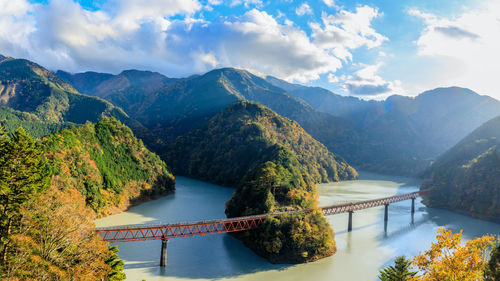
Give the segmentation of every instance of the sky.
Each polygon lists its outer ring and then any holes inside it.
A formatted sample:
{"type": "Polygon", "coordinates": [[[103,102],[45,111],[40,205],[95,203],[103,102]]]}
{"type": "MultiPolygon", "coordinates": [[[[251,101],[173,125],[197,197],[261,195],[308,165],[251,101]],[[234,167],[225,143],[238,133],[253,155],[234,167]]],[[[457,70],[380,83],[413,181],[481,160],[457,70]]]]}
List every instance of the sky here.
{"type": "Polygon", "coordinates": [[[81,0],[0,0],[0,54],[32,60],[52,70],[60,69],[71,72],[97,71],[117,74],[126,68],[156,71],[170,77],[184,77],[209,71],[215,68],[230,67],[242,68],[261,76],[270,75],[292,82],[313,86],[320,86],[342,95],[351,95],[366,99],[382,99],[394,94],[412,96],[437,87],[460,86],[500,99],[497,83],[500,72],[500,1],[458,0],[374,0],[368,1],[310,0],[81,0]]]}

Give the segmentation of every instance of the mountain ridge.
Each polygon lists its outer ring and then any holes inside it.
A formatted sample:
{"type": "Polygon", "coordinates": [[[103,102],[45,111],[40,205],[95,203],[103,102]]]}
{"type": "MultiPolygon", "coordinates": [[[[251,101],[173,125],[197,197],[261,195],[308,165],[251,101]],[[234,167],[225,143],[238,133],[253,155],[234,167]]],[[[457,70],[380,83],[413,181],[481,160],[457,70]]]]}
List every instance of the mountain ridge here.
{"type": "Polygon", "coordinates": [[[487,120],[500,113],[500,102],[488,96],[481,96],[470,90],[458,87],[438,88],[424,92],[416,97],[410,97],[394,95],[383,101],[368,101],[357,98],[341,96],[319,87],[311,87],[290,83],[271,76],[263,78],[241,69],[223,68],[210,71],[202,75],[197,75],[172,81],[156,91],[147,92],[129,88],[134,98],[125,107],[128,114],[143,124],[168,144],[174,142],[177,137],[185,134],[201,126],[222,109],[239,100],[248,100],[258,102],[272,109],[281,115],[296,121],[309,133],[336,154],[340,155],[350,163],[364,170],[390,174],[415,176],[427,168],[433,159],[460,140],[460,139],[487,120]]]}
{"type": "Polygon", "coordinates": [[[440,156],[424,174],[428,178],[420,188],[433,188],[432,193],[427,196],[423,202],[429,206],[448,209],[479,218],[500,222],[500,209],[498,205],[500,200],[500,115],[486,122],[471,133],[454,146],[440,156]]]}

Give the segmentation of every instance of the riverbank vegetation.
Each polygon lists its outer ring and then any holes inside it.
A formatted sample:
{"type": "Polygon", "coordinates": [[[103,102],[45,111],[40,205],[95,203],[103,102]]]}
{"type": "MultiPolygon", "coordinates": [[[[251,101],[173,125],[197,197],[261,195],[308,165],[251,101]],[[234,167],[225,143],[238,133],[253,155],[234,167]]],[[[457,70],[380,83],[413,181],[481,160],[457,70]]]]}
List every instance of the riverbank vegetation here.
{"type": "Polygon", "coordinates": [[[123,262],[118,259],[117,249],[107,245],[94,230],[93,219],[122,210],[136,202],[153,198],[173,192],[175,183],[173,175],[168,171],[164,162],[155,154],[146,149],[142,142],[134,137],[130,129],[113,118],[104,118],[96,123],[87,123],[79,127],[72,126],[35,141],[21,127],[9,138],[1,128],[0,152],[0,277],[9,280],[124,280],[123,262]]]}
{"type": "Polygon", "coordinates": [[[83,197],[87,205],[100,217],[121,211],[133,204],[168,194],[174,191],[175,180],[163,161],[155,154],[149,151],[139,139],[135,138],[131,130],[113,118],[104,118],[96,123],[87,123],[81,126],[68,128],[43,138],[40,142],[43,148],[53,175],[52,180],[52,187],[62,190],[76,189],[83,197]]]}
{"type": "Polygon", "coordinates": [[[51,185],[52,173],[42,147],[38,144],[20,127],[11,137],[7,137],[2,126],[0,133],[0,280],[122,280],[109,278],[117,275],[123,277],[114,249],[109,249],[94,230],[92,211],[85,207],[85,201],[80,193],[71,189],[61,190],[51,185]]]}
{"type": "Polygon", "coordinates": [[[333,254],[336,250],[333,238],[333,232],[317,207],[317,198],[316,183],[352,179],[357,177],[357,172],[341,158],[328,151],[325,146],[315,140],[309,135],[295,122],[280,116],[264,106],[250,102],[237,102],[224,110],[214,117],[203,127],[177,140],[169,154],[174,170],[182,174],[224,185],[237,187],[232,198],[226,205],[226,213],[228,217],[246,216],[286,210],[313,210],[309,212],[285,214],[267,218],[258,229],[233,234],[258,254],[275,263],[299,263],[311,261],[333,254]]]}

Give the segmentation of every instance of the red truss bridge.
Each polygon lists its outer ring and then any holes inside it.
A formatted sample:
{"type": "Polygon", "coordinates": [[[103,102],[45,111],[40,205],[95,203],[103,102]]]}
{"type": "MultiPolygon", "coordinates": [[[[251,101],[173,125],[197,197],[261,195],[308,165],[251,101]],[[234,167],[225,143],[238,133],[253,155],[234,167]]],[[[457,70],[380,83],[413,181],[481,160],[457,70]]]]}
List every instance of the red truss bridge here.
{"type": "MultiPolygon", "coordinates": [[[[96,230],[106,242],[128,242],[180,238],[234,232],[248,230],[258,227],[266,217],[299,212],[309,212],[312,210],[295,210],[293,211],[268,213],[260,215],[215,220],[168,224],[161,224],[155,225],[151,224],[139,225],[131,225],[97,228],[96,230]]],[[[331,215],[343,213],[352,213],[356,211],[379,206],[386,205],[386,215],[388,205],[394,203],[406,200],[412,199],[412,213],[414,213],[414,199],[431,190],[420,191],[371,200],[327,206],[320,208],[324,215],[331,215]]],[[[352,216],[350,216],[348,227],[349,232],[352,230],[352,216]]]]}
{"type": "MultiPolygon", "coordinates": [[[[162,240],[161,261],[159,266],[166,266],[166,246],[169,239],[190,237],[226,233],[249,230],[259,227],[262,222],[268,217],[272,217],[287,214],[301,212],[310,212],[313,210],[295,210],[283,212],[276,212],[259,215],[204,221],[169,224],[159,224],[131,225],[97,228],[96,230],[102,237],[104,241],[115,243],[120,242],[131,242],[153,240],[162,240]]],[[[412,199],[411,208],[412,217],[415,211],[415,198],[431,192],[428,189],[420,191],[387,197],[371,200],[333,205],[320,208],[325,216],[343,213],[349,213],[348,226],[348,231],[352,231],[352,214],[356,211],[385,205],[384,221],[387,222],[388,218],[388,208],[389,204],[412,199]]]]}

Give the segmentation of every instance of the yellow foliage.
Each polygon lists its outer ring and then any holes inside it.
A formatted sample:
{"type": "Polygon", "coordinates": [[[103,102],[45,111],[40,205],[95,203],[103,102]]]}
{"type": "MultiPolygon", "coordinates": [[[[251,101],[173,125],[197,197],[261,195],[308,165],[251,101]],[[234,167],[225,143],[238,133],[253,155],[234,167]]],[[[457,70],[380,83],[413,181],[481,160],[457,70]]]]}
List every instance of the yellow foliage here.
{"type": "Polygon", "coordinates": [[[493,245],[494,236],[485,236],[462,243],[462,231],[455,234],[443,228],[440,228],[436,237],[437,241],[433,243],[430,249],[412,259],[412,263],[415,268],[419,269],[420,273],[409,281],[478,281],[482,280],[483,273],[487,263],[489,247],[493,245]]]}

